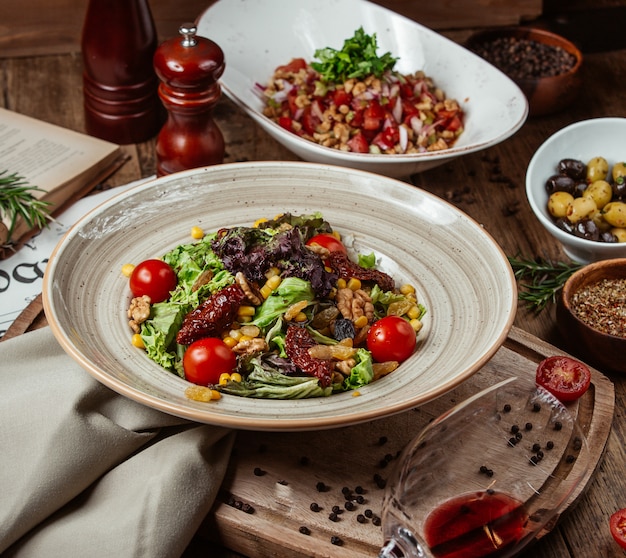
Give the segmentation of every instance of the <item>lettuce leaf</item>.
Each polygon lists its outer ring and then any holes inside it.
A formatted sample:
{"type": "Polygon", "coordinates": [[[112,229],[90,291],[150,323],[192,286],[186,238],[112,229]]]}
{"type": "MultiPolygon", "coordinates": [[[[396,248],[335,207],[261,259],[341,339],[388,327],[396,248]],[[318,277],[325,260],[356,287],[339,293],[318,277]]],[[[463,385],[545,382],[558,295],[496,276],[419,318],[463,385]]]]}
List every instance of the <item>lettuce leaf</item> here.
{"type": "Polygon", "coordinates": [[[286,277],[280,284],[264,302],[257,309],[254,317],[250,324],[258,326],[263,330],[272,324],[280,316],[285,313],[290,306],[297,302],[304,300],[311,302],[315,299],[315,294],[309,282],[296,277],[286,277]]]}

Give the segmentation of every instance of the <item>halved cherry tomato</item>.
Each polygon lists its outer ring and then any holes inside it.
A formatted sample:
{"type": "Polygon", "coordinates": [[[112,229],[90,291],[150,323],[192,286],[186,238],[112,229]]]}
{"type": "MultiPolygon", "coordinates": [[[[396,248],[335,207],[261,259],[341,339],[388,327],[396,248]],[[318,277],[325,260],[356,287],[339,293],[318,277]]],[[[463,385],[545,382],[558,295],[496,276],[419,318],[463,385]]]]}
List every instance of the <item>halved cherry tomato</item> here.
{"type": "Polygon", "coordinates": [[[615,540],[622,548],[626,549],[626,507],[613,513],[610,518],[610,530],[611,534],[615,540]]]}
{"type": "Polygon", "coordinates": [[[235,369],[236,363],[236,354],[219,338],[208,337],[200,339],[190,344],[183,356],[183,367],[186,379],[190,382],[200,385],[218,384],[221,373],[230,373],[235,369]]]}
{"type": "Polygon", "coordinates": [[[306,245],[316,244],[326,249],[330,252],[340,252],[347,255],[347,251],[343,243],[334,236],[334,235],[326,233],[321,233],[314,236],[306,242],[306,245]]]}
{"type": "Polygon", "coordinates": [[[401,362],[410,357],[413,353],[416,346],[416,332],[408,321],[398,316],[387,316],[373,323],[369,329],[367,336],[367,347],[375,361],[380,362],[394,361],[401,362]]]}
{"type": "Polygon", "coordinates": [[[171,291],[177,286],[177,277],[173,269],[166,262],[156,259],[148,259],[138,264],[134,269],[129,280],[129,286],[134,297],[139,297],[145,295],[149,296],[152,303],[156,303],[161,302],[169,298],[171,291]]]}
{"type": "Polygon", "coordinates": [[[306,69],[307,65],[306,61],[302,58],[293,58],[288,64],[280,66],[275,71],[288,72],[297,72],[302,69],[306,69]]]}
{"type": "Polygon", "coordinates": [[[589,368],[581,362],[573,358],[566,356],[553,356],[545,359],[539,363],[536,373],[536,382],[546,389],[562,402],[568,402],[573,401],[579,398],[586,392],[590,385],[591,381],[591,374],[589,368]]]}

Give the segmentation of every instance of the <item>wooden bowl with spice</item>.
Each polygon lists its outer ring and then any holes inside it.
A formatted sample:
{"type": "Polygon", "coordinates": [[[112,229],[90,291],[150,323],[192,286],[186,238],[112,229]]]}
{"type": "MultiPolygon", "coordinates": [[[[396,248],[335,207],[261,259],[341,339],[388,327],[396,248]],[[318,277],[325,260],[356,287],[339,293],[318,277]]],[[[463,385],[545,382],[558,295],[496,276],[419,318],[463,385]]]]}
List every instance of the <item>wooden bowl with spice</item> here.
{"type": "Polygon", "coordinates": [[[502,71],[518,85],[528,100],[530,116],[540,116],[556,112],[569,106],[578,96],[582,83],[580,69],[583,59],[582,53],[572,42],[557,34],[542,29],[519,26],[515,27],[493,28],[479,31],[470,36],[466,43],[466,47],[502,71]]]}
{"type": "Polygon", "coordinates": [[[557,323],[565,342],[571,345],[573,353],[602,371],[626,373],[626,258],[599,261],[589,264],[572,274],[563,287],[556,309],[557,323]]]}

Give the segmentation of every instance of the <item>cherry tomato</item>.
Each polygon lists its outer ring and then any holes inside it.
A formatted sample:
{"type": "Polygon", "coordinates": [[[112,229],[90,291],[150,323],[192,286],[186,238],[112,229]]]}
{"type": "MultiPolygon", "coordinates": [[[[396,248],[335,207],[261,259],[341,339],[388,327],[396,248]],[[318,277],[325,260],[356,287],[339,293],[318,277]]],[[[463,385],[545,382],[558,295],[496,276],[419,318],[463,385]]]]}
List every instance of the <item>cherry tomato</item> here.
{"type": "Polygon", "coordinates": [[[358,153],[369,153],[369,145],[366,139],[360,131],[347,141],[347,144],[350,150],[350,151],[358,153]]]}
{"type": "Polygon", "coordinates": [[[401,362],[410,357],[416,346],[416,332],[408,321],[398,316],[387,316],[373,323],[368,332],[367,337],[367,347],[375,361],[380,362],[394,361],[401,362]]]}
{"type": "Polygon", "coordinates": [[[581,362],[570,357],[564,356],[553,356],[545,359],[539,363],[536,373],[536,382],[546,389],[562,402],[568,402],[576,400],[584,394],[590,386],[591,380],[591,373],[587,366],[581,362]]]}
{"type": "Polygon", "coordinates": [[[155,259],[149,259],[140,263],[134,268],[129,281],[131,291],[134,297],[139,297],[145,295],[149,296],[152,303],[161,302],[169,298],[170,292],[177,286],[177,277],[174,271],[168,264],[161,260],[155,259]]]}
{"type": "Polygon", "coordinates": [[[622,548],[626,549],[626,508],[617,511],[611,515],[610,520],[610,530],[612,535],[615,540],[622,548]]]}
{"type": "Polygon", "coordinates": [[[200,385],[218,384],[221,373],[230,373],[235,369],[236,363],[236,355],[221,339],[212,337],[206,337],[198,340],[189,345],[183,356],[183,367],[186,379],[190,382],[200,385]]]}
{"type": "Polygon", "coordinates": [[[326,249],[330,252],[340,252],[347,255],[347,250],[341,241],[337,239],[334,235],[326,233],[321,233],[314,236],[305,243],[308,245],[316,244],[326,249]]]}

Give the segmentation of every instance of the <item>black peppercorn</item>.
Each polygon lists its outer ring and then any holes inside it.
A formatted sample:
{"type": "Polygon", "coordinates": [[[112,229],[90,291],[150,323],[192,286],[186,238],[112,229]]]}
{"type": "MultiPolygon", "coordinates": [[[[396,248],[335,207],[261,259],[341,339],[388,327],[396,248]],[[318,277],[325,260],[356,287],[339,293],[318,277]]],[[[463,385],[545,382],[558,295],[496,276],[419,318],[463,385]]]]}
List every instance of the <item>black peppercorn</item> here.
{"type": "Polygon", "coordinates": [[[253,472],[255,476],[262,476],[266,474],[266,472],[260,468],[258,467],[256,467],[253,472]]]}
{"type": "Polygon", "coordinates": [[[357,521],[360,523],[365,523],[366,521],[366,517],[362,514],[358,514],[357,517],[357,521]]]}
{"type": "Polygon", "coordinates": [[[337,536],[332,536],[330,540],[332,545],[340,546],[344,543],[343,542],[341,538],[337,536]]]}
{"type": "Polygon", "coordinates": [[[305,526],[301,526],[298,531],[302,534],[306,535],[310,535],[311,533],[310,529],[309,528],[305,526]]]}
{"type": "Polygon", "coordinates": [[[321,509],[319,505],[316,503],[314,502],[310,504],[310,510],[314,512],[319,512],[321,509]]]}

